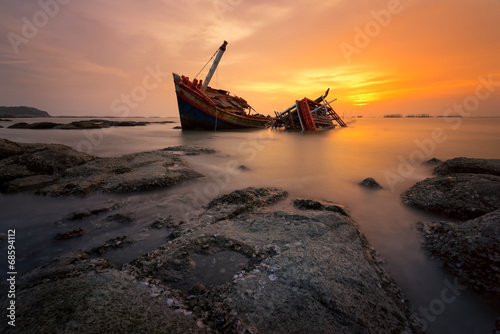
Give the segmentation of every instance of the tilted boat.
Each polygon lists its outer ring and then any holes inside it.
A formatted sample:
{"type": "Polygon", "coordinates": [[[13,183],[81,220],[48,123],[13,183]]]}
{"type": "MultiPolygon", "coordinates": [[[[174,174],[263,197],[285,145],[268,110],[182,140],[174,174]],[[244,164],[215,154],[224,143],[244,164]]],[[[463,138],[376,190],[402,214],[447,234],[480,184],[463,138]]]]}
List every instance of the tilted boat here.
{"type": "Polygon", "coordinates": [[[271,116],[266,116],[258,114],[250,114],[253,109],[243,98],[235,96],[224,90],[220,89],[215,89],[208,86],[215,71],[226,49],[227,42],[225,40],[223,44],[218,50],[216,57],[204,82],[200,80],[195,79],[191,81],[188,77],[183,76],[173,73],[174,81],[178,104],[182,130],[201,129],[210,130],[248,128],[265,128],[269,122],[271,116]]]}
{"type": "Polygon", "coordinates": [[[295,104],[281,113],[275,112],[276,116],[272,120],[270,125],[277,128],[282,127],[288,130],[303,130],[316,131],[332,129],[337,125],[332,122],[335,121],[342,127],[347,127],[346,123],[340,118],[330,105],[330,104],[338,99],[335,99],[329,102],[325,101],[330,89],[328,89],[325,94],[314,100],[308,98],[304,98],[301,100],[297,100],[295,104]]]}

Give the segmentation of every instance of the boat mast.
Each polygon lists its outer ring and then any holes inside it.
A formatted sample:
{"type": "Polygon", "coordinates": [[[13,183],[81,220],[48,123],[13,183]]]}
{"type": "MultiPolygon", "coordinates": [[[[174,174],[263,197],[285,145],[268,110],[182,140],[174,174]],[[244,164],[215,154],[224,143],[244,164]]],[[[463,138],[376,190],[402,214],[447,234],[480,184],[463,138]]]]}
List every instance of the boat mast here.
{"type": "Polygon", "coordinates": [[[212,78],[212,77],[215,72],[224,52],[225,52],[227,43],[227,41],[224,41],[223,45],[219,48],[217,55],[204,82],[201,88],[201,91],[205,91],[212,78]]]}

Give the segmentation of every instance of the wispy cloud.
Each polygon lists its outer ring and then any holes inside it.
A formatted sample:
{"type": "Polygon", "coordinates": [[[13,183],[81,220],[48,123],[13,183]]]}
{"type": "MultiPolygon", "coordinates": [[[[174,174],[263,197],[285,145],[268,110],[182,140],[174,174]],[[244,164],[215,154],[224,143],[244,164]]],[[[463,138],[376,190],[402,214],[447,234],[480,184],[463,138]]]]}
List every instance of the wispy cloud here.
{"type": "MultiPolygon", "coordinates": [[[[407,1],[401,14],[393,17],[390,23],[348,65],[338,46],[341,41],[353,41],[356,26],[363,30],[372,13],[387,8],[387,1],[354,2],[345,0],[327,1],[313,0],[235,1],[233,7],[221,15],[212,1],[200,0],[185,1],[163,0],[123,0],[119,2],[89,0],[68,2],[27,44],[21,45],[16,55],[6,37],[9,32],[21,33],[24,18],[31,20],[40,9],[38,2],[8,1],[3,4],[0,19],[0,104],[16,105],[29,103],[56,113],[96,113],[109,114],[109,104],[118,96],[141,82],[146,67],[160,65],[163,71],[195,75],[225,39],[230,43],[219,70],[219,83],[225,88],[247,97],[254,107],[264,111],[277,103],[288,104],[296,98],[321,94],[328,86],[348,107],[352,105],[380,105],[378,112],[387,112],[381,103],[416,98],[422,101],[447,96],[457,96],[473,86],[478,75],[500,74],[498,32],[500,28],[497,17],[499,4],[491,1],[463,2],[444,0],[439,2],[407,1]]],[[[142,109],[133,110],[137,114],[176,115],[176,102],[171,83],[165,82],[141,104],[142,109]]]]}

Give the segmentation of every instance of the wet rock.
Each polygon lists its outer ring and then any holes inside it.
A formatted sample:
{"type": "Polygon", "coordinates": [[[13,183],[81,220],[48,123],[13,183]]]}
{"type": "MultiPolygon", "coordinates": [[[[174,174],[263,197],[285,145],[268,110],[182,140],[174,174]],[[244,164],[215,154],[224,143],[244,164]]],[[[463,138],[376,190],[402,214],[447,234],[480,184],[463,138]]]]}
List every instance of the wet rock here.
{"type": "Polygon", "coordinates": [[[52,175],[34,175],[32,176],[20,177],[13,180],[9,182],[8,187],[9,190],[16,189],[16,192],[20,192],[35,191],[41,188],[52,185],[58,178],[52,175]]]}
{"type": "Polygon", "coordinates": [[[453,175],[429,178],[419,182],[401,195],[404,203],[413,207],[448,217],[464,220],[475,218],[500,208],[500,176],[484,174],[451,174],[453,175]]]}
{"type": "MultiPolygon", "coordinates": [[[[348,333],[369,332],[377,333],[398,332],[419,332],[416,320],[412,318],[404,295],[384,269],[383,262],[348,217],[330,211],[317,209],[298,213],[255,209],[276,202],[271,200],[257,201],[257,193],[268,199],[278,194],[284,199],[284,192],[274,188],[247,188],[219,197],[211,203],[207,212],[230,205],[260,205],[240,212],[232,210],[231,218],[220,219],[209,225],[200,225],[196,218],[179,226],[179,237],[173,241],[125,266],[125,270],[135,273],[140,280],[150,277],[172,285],[191,279],[201,256],[212,256],[225,252],[237,252],[249,259],[248,264],[237,272],[232,273],[232,279],[214,286],[205,286],[209,291],[193,300],[193,296],[186,297],[185,304],[190,306],[195,316],[200,317],[204,326],[216,332],[226,332],[236,328],[243,333],[308,333],[313,322],[316,331],[327,333],[334,327],[336,332],[348,333]]],[[[329,206],[316,201],[302,200],[305,208],[322,208],[329,206]]],[[[204,267],[203,276],[217,274],[220,267],[204,267]]],[[[189,295],[195,293],[187,287],[189,295]]]]}
{"type": "Polygon", "coordinates": [[[54,196],[73,195],[82,196],[97,192],[117,193],[146,190],[168,187],[177,183],[202,176],[201,174],[189,168],[186,162],[179,157],[161,150],[157,151],[137,153],[115,158],[101,158],[84,153],[78,152],[65,145],[45,144],[22,144],[0,139],[0,192],[13,192],[28,191],[38,194],[54,196]]]}
{"type": "Polygon", "coordinates": [[[70,213],[62,220],[67,221],[72,221],[81,220],[94,216],[98,215],[105,212],[111,211],[117,209],[120,205],[112,202],[105,205],[100,206],[88,209],[80,209],[70,213]]]}
{"type": "Polygon", "coordinates": [[[302,210],[310,210],[327,211],[336,212],[341,214],[345,216],[350,216],[347,209],[343,206],[338,204],[329,203],[325,203],[314,200],[304,199],[294,199],[294,206],[302,210]]]}
{"type": "Polygon", "coordinates": [[[180,145],[178,146],[168,147],[163,149],[163,151],[170,152],[174,152],[178,154],[185,155],[194,155],[207,154],[211,154],[216,152],[216,150],[207,147],[197,146],[184,145],[180,145]]]}
{"type": "Polygon", "coordinates": [[[190,289],[190,292],[191,294],[200,295],[204,294],[209,291],[208,290],[202,283],[197,283],[190,289]]]}
{"type": "Polygon", "coordinates": [[[284,199],[288,194],[287,192],[280,189],[271,187],[265,188],[259,188],[249,187],[244,189],[231,192],[231,193],[220,196],[211,201],[207,206],[208,210],[205,216],[211,216],[214,222],[215,221],[223,219],[228,219],[237,215],[255,208],[269,205],[284,199]]]}
{"type": "MultiPolygon", "coordinates": [[[[167,304],[167,299],[176,300],[163,294],[158,294],[158,290],[153,285],[140,283],[132,275],[113,269],[108,261],[101,259],[91,259],[85,252],[78,252],[56,259],[48,265],[39,268],[24,276],[21,284],[16,292],[16,309],[22,310],[22,315],[13,327],[8,328],[8,333],[155,333],[206,333],[196,325],[196,320],[181,313],[176,313],[174,309],[167,304]]],[[[0,331],[7,330],[7,322],[0,324],[0,331]]],[[[5,309],[8,301],[5,297],[0,303],[5,309]]]]}
{"type": "MultiPolygon", "coordinates": [[[[250,246],[241,241],[218,236],[206,236],[197,234],[194,238],[177,240],[143,256],[131,263],[135,272],[146,274],[146,276],[140,276],[141,279],[151,278],[160,280],[163,284],[187,294],[200,283],[208,289],[231,280],[232,277],[249,264],[257,261],[250,246]]],[[[185,229],[179,236],[185,236],[189,234],[185,229]]]]}
{"type": "Polygon", "coordinates": [[[442,160],[438,159],[434,157],[434,158],[429,159],[431,160],[426,161],[426,164],[431,165],[436,165],[442,163],[442,160]]]}
{"type": "Polygon", "coordinates": [[[441,176],[446,176],[457,173],[478,174],[484,174],[491,175],[500,176],[500,159],[474,159],[462,157],[451,159],[446,161],[439,166],[434,169],[434,174],[441,176]]]}
{"type": "Polygon", "coordinates": [[[309,333],[313,324],[316,333],[420,333],[417,321],[412,316],[404,295],[384,269],[383,262],[348,216],[325,210],[310,210],[298,212],[272,211],[268,206],[286,197],[286,192],[276,188],[246,188],[219,197],[211,202],[205,213],[179,225],[177,238],[123,266],[121,271],[112,268],[108,261],[100,259],[90,259],[88,253],[79,252],[40,268],[24,276],[30,283],[19,288],[19,308],[23,310],[22,332],[153,332],[194,333],[198,331],[220,333],[309,333]],[[216,219],[212,224],[201,224],[205,215],[210,215],[226,208],[225,219],[216,219]],[[190,280],[190,284],[180,293],[176,285],[190,280]]]}
{"type": "Polygon", "coordinates": [[[15,178],[38,175],[56,175],[71,167],[81,165],[93,161],[96,157],[76,151],[69,147],[64,145],[52,144],[19,144],[1,138],[0,143],[0,151],[4,157],[0,162],[0,181],[6,181],[15,178]],[[15,169],[19,171],[16,173],[11,172],[15,169]]]}
{"type": "Polygon", "coordinates": [[[127,224],[133,222],[134,220],[131,216],[120,213],[116,213],[118,214],[111,215],[106,218],[107,221],[120,223],[121,224],[127,224]]]}
{"type": "Polygon", "coordinates": [[[0,159],[4,159],[9,157],[12,156],[17,155],[23,152],[24,148],[25,147],[20,144],[4,139],[0,139],[0,159]]]}
{"type": "Polygon", "coordinates": [[[428,252],[439,259],[457,276],[462,278],[472,286],[476,288],[497,293],[500,293],[500,209],[480,217],[462,223],[448,222],[447,221],[419,223],[419,229],[425,237],[425,247],[428,252]]]}
{"type": "Polygon", "coordinates": [[[61,129],[65,130],[82,129],[97,129],[115,127],[121,127],[144,126],[150,124],[160,124],[175,123],[174,121],[170,121],[150,122],[143,121],[139,122],[135,121],[116,121],[97,119],[88,120],[75,121],[68,124],[64,124],[51,122],[45,122],[27,123],[23,122],[14,124],[8,127],[12,129],[61,129]]]}
{"type": "Polygon", "coordinates": [[[55,126],[54,129],[68,130],[72,130],[79,129],[77,126],[70,124],[59,124],[55,126]]]}
{"type": "Polygon", "coordinates": [[[90,252],[94,254],[101,255],[109,251],[110,250],[116,249],[120,249],[124,247],[133,243],[133,242],[134,241],[130,240],[130,235],[122,235],[124,236],[120,236],[107,240],[104,244],[97,247],[92,248],[90,252]]]}
{"type": "Polygon", "coordinates": [[[92,216],[92,213],[87,209],[81,209],[71,213],[67,216],[65,220],[70,221],[81,220],[88,217],[92,216]]]}
{"type": "Polygon", "coordinates": [[[63,233],[58,233],[54,238],[57,240],[66,240],[72,238],[78,237],[83,235],[84,234],[84,230],[80,228],[78,228],[71,231],[63,233]]]}
{"type": "Polygon", "coordinates": [[[166,218],[160,218],[156,220],[151,224],[148,226],[153,229],[171,228],[175,228],[179,226],[180,224],[181,223],[175,220],[170,216],[166,218]]]}
{"type": "Polygon", "coordinates": [[[246,171],[251,169],[249,168],[248,167],[244,165],[241,165],[237,168],[243,171],[246,171]]]}
{"type": "Polygon", "coordinates": [[[22,286],[30,287],[48,282],[61,280],[70,277],[74,277],[87,274],[90,272],[99,272],[108,270],[113,268],[112,264],[108,261],[104,259],[91,259],[88,253],[80,250],[80,251],[71,252],[63,256],[54,259],[50,262],[34,269],[25,275],[23,277],[22,286]]]}
{"type": "Polygon", "coordinates": [[[94,129],[114,127],[125,126],[143,126],[147,124],[147,122],[122,121],[115,121],[95,119],[94,120],[90,120],[76,121],[69,124],[79,129],[94,129]]]}
{"type": "Polygon", "coordinates": [[[367,188],[374,189],[382,189],[382,186],[373,178],[369,177],[360,182],[359,185],[360,185],[367,188]]]}
{"type": "Polygon", "coordinates": [[[19,123],[16,123],[8,127],[10,129],[51,129],[58,125],[58,123],[50,122],[46,122],[28,123],[23,122],[19,123]]]}
{"type": "Polygon", "coordinates": [[[214,225],[223,234],[240,236],[248,244],[253,244],[257,252],[269,255],[256,265],[245,270],[230,282],[209,292],[205,298],[212,307],[209,319],[214,321],[216,328],[222,328],[222,324],[240,323],[243,329],[253,328],[264,333],[305,333],[309,331],[312,322],[317,332],[329,332],[332,328],[341,333],[372,332],[377,333],[410,331],[411,326],[401,298],[387,297],[401,294],[385,283],[382,267],[377,267],[368,256],[368,251],[357,229],[340,215],[329,212],[310,211],[301,214],[287,213],[264,213],[253,215],[252,219],[236,217],[232,220],[221,221],[214,225]],[[269,248],[275,250],[268,253],[269,248]],[[265,243],[272,241],[271,245],[265,243]]]}

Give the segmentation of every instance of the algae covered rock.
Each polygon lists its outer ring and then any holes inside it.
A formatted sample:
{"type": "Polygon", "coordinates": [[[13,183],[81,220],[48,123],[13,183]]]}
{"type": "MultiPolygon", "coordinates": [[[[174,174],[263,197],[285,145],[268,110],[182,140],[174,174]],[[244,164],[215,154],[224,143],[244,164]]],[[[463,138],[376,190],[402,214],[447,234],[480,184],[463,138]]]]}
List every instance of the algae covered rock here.
{"type": "Polygon", "coordinates": [[[500,159],[481,159],[455,158],[444,162],[435,168],[434,172],[438,176],[420,181],[401,195],[404,203],[413,207],[452,218],[464,220],[476,218],[500,208],[500,159]]]}
{"type": "Polygon", "coordinates": [[[189,167],[186,162],[179,157],[162,150],[129,154],[114,158],[102,158],[77,151],[65,145],[47,144],[22,144],[0,139],[0,191],[11,193],[26,191],[44,195],[57,196],[75,195],[81,196],[96,192],[117,193],[148,190],[168,187],[183,181],[203,176],[189,167]]]}
{"type": "Polygon", "coordinates": [[[402,196],[404,203],[408,205],[447,217],[465,220],[475,218],[500,208],[500,177],[498,176],[483,174],[453,174],[455,175],[430,178],[421,181],[405,192],[402,196]]]}
{"type": "Polygon", "coordinates": [[[425,247],[428,252],[439,259],[456,275],[462,278],[476,288],[493,292],[500,293],[500,209],[480,217],[461,223],[448,222],[444,221],[420,223],[419,228],[425,238],[425,247]]]}
{"type": "MultiPolygon", "coordinates": [[[[133,276],[115,269],[104,259],[90,259],[86,253],[77,252],[55,260],[49,265],[38,269],[27,276],[16,296],[17,318],[14,327],[9,326],[8,333],[139,333],[204,333],[196,324],[196,319],[187,316],[168,305],[170,295],[144,282],[137,281],[133,276]]],[[[0,328],[7,326],[6,320],[0,328]]],[[[5,306],[5,299],[0,304],[5,306]]]]}

